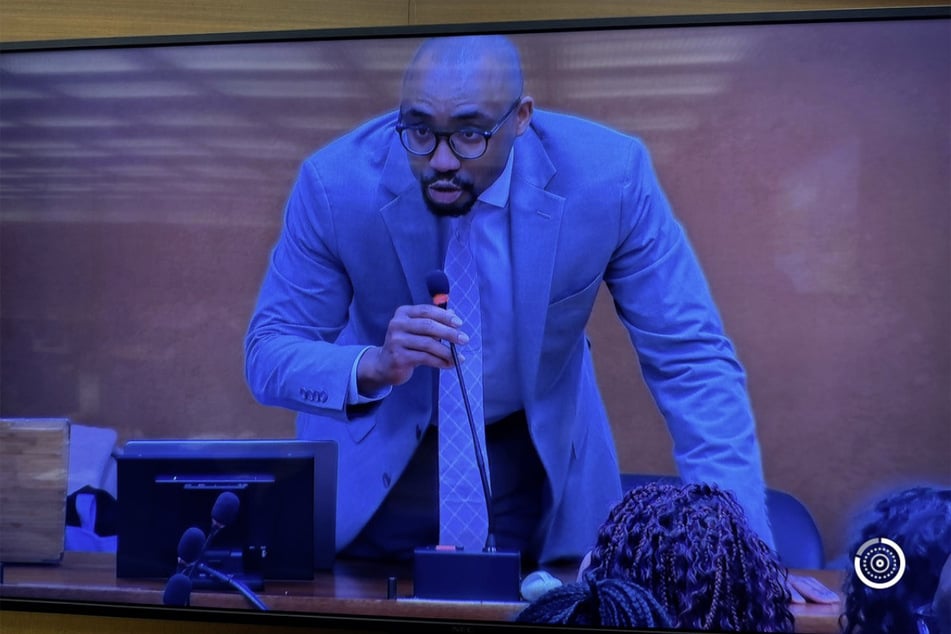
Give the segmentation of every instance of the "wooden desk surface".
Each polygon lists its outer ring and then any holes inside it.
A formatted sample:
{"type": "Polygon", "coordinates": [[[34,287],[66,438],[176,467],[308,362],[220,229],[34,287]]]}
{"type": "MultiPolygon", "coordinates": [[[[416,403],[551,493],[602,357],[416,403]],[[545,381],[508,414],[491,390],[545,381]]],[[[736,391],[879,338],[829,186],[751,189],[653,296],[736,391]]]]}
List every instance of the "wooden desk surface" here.
{"type": "MultiPolygon", "coordinates": [[[[408,565],[353,562],[338,562],[332,572],[318,572],[313,581],[281,582],[269,581],[259,596],[272,611],[333,615],[352,615],[423,619],[442,619],[482,621],[510,621],[525,603],[434,601],[412,598],[413,592],[408,565]],[[397,577],[397,599],[387,599],[387,579],[390,575],[397,577]]],[[[0,597],[15,599],[37,599],[61,601],[161,606],[165,582],[156,580],[120,579],[115,578],[115,559],[113,554],[68,552],[60,565],[39,566],[5,565],[3,583],[0,587],[0,597]]],[[[839,633],[838,620],[842,604],[829,605],[808,604],[792,606],[797,632],[820,634],[839,633]]],[[[238,593],[193,591],[191,606],[204,608],[246,610],[251,607],[238,593]]],[[[838,570],[794,571],[811,575],[836,591],[841,586],[842,574],[838,570]]],[[[567,568],[551,571],[565,581],[574,580],[575,570],[567,568]]]]}

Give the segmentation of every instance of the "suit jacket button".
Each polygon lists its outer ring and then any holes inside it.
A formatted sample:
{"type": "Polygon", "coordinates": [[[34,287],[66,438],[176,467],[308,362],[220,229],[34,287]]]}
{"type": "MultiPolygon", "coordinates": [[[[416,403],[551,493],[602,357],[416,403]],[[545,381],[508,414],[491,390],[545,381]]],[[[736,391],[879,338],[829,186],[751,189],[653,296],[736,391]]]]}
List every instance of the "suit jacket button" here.
{"type": "Polygon", "coordinates": [[[383,483],[384,487],[388,489],[390,486],[391,482],[391,478],[389,474],[387,473],[383,473],[382,478],[383,483]]]}
{"type": "Polygon", "coordinates": [[[324,403],[328,400],[328,396],[327,392],[321,390],[317,392],[317,398],[318,402],[323,403],[324,403]]]}

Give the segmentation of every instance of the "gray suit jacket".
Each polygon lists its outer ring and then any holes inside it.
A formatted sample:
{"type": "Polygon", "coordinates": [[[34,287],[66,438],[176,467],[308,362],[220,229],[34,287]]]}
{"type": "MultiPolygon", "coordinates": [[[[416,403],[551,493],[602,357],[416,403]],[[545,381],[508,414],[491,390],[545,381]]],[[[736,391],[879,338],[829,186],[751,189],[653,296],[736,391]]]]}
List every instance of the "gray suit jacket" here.
{"type": "MultiPolygon", "coordinates": [[[[516,316],[511,340],[518,361],[521,393],[531,435],[548,476],[552,505],[542,528],[541,562],[584,553],[593,544],[597,528],[621,494],[614,443],[594,374],[585,328],[601,283],[606,282],[638,353],[644,376],[671,430],[680,473],[686,480],[712,480],[735,490],[756,528],[770,542],[760,458],[742,369],[724,332],[699,265],[656,180],[647,152],[638,140],[577,118],[537,110],[530,129],[515,142],[510,202],[511,244],[516,316]]],[[[425,275],[442,264],[437,221],[427,210],[394,129],[395,112],[370,121],[306,159],[287,203],[284,229],[274,250],[246,340],[246,368],[249,385],[260,402],[299,410],[298,436],[336,440],[340,450],[337,545],[341,550],[358,534],[408,463],[426,427],[435,420],[436,371],[422,367],[381,401],[369,405],[347,406],[347,393],[352,365],[363,346],[382,344],[389,320],[399,305],[429,303],[425,275]]]]}

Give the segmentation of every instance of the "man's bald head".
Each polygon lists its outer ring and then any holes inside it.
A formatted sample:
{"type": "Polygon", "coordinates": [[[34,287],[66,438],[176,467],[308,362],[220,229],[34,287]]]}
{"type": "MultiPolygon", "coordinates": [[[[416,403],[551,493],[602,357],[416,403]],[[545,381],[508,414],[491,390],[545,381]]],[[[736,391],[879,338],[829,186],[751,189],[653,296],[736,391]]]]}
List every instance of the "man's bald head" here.
{"type": "Polygon", "coordinates": [[[469,212],[477,199],[503,172],[516,140],[529,128],[533,110],[533,99],[522,94],[522,73],[518,52],[511,41],[502,36],[468,36],[430,39],[421,45],[404,74],[400,106],[399,123],[411,170],[421,184],[424,199],[429,209],[438,215],[460,215],[469,212]],[[425,139],[430,152],[412,152],[404,134],[425,139]],[[476,149],[472,153],[453,145],[453,138],[460,144],[470,143],[476,149]]]}
{"type": "Polygon", "coordinates": [[[466,36],[435,38],[427,40],[420,46],[407,68],[403,83],[404,95],[409,84],[453,76],[462,81],[475,81],[505,95],[504,99],[513,100],[523,93],[523,77],[519,53],[514,44],[507,37],[496,35],[477,36],[466,36]]]}

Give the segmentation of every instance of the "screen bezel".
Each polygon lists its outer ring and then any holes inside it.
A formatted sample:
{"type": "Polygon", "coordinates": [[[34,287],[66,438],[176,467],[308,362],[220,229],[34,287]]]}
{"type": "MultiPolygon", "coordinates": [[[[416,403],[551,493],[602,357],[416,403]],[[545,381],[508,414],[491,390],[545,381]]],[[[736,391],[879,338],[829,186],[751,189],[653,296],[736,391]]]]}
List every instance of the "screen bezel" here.
{"type": "MultiPolygon", "coordinates": [[[[105,48],[256,43],[307,40],[331,40],[357,38],[389,38],[498,33],[509,34],[587,30],[646,29],[667,27],[749,25],[854,21],[886,21],[916,19],[951,19],[951,7],[926,6],[865,9],[844,9],[677,15],[557,20],[549,21],[463,23],[459,24],[340,28],[192,34],[159,36],[132,36],[0,42],[0,53],[105,48]]],[[[343,616],[326,614],[274,613],[261,614],[248,611],[190,608],[184,609],[155,606],[0,597],[0,608],[40,612],[236,624],[314,626],[381,631],[493,631],[526,627],[510,623],[467,621],[446,621],[380,618],[362,615],[343,616]]],[[[593,629],[589,631],[612,631],[593,629]]]]}
{"type": "Polygon", "coordinates": [[[0,52],[45,51],[69,49],[255,43],[306,40],[324,40],[481,34],[493,33],[507,35],[526,33],[590,30],[612,30],[630,28],[662,28],[689,26],[712,26],[777,24],[945,18],[951,17],[951,6],[907,6],[887,8],[858,8],[756,12],[671,15],[494,22],[481,22],[434,25],[412,25],[234,32],[163,35],[134,35],[126,36],[29,40],[9,42],[0,41],[0,52]]]}

